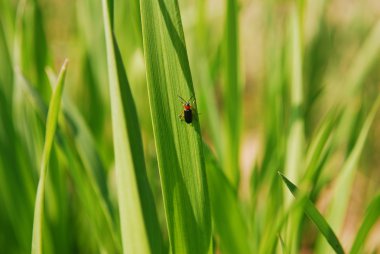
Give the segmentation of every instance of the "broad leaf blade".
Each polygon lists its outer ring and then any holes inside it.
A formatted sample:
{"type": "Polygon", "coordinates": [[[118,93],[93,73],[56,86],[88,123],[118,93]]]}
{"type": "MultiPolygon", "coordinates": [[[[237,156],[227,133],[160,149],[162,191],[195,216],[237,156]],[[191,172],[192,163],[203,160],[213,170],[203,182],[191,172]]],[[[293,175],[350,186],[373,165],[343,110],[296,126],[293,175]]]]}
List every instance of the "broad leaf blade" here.
{"type": "Polygon", "coordinates": [[[140,2],[144,51],[146,63],[149,98],[157,154],[167,222],[172,253],[205,253],[209,250],[211,239],[211,223],[205,171],[205,165],[202,150],[202,142],[200,134],[199,119],[196,115],[192,124],[187,124],[179,119],[178,115],[183,108],[178,98],[180,96],[186,99],[195,96],[193,87],[177,0],[144,0],[140,2]]]}
{"type": "MultiPolygon", "coordinates": [[[[309,218],[313,221],[319,230],[323,235],[326,239],[330,245],[338,254],[343,253],[344,253],[344,251],[338,239],[333,231],[327,222],[313,204],[308,198],[305,202],[304,207],[304,211],[309,218]]],[[[298,188],[283,175],[279,173],[282,178],[282,179],[288,188],[294,196],[296,196],[298,191],[298,188]]]]}
{"type": "Polygon", "coordinates": [[[161,249],[161,233],[159,227],[152,193],[147,178],[139,123],[135,106],[130,89],[129,84],[111,23],[112,1],[103,0],[103,13],[108,65],[109,85],[111,106],[115,161],[117,180],[118,198],[120,210],[121,231],[122,235],[122,242],[124,253],[160,253],[161,249]]]}

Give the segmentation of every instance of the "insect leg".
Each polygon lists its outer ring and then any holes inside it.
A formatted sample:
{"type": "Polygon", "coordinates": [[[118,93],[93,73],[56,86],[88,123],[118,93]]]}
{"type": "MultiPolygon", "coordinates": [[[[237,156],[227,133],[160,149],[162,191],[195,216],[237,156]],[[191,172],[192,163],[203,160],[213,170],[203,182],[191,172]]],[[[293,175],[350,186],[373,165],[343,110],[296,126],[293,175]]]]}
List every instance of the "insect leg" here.
{"type": "Polygon", "coordinates": [[[182,122],[184,119],[184,113],[182,110],[181,112],[178,116],[182,122]]]}

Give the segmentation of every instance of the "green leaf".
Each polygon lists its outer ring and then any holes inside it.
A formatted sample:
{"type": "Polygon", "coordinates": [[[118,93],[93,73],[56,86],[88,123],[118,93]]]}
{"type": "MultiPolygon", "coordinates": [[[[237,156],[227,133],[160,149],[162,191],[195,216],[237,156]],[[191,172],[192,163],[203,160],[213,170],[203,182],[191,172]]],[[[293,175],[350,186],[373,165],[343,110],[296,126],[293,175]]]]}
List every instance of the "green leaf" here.
{"type": "MultiPolygon", "coordinates": [[[[281,235],[281,230],[289,220],[289,216],[294,213],[298,213],[308,199],[306,195],[303,195],[292,201],[289,206],[286,210],[282,212],[279,207],[275,207],[276,211],[275,213],[271,211],[269,215],[271,219],[271,223],[269,226],[265,225],[266,229],[261,237],[258,253],[263,254],[270,253],[274,253],[274,250],[277,245],[279,238],[280,233],[281,235]]],[[[276,198],[276,194],[271,193],[270,198],[276,198]]]]}
{"type": "Polygon", "coordinates": [[[50,90],[48,81],[44,72],[44,68],[48,65],[49,59],[46,35],[43,27],[44,23],[40,5],[38,0],[31,1],[18,1],[18,8],[16,20],[16,27],[14,45],[14,65],[21,68],[25,72],[27,77],[31,79],[37,85],[38,91],[42,94],[43,98],[47,101],[50,95],[51,90],[50,90]]]}
{"type": "MultiPolygon", "coordinates": [[[[304,212],[315,224],[319,230],[323,235],[326,239],[332,248],[339,254],[344,252],[343,248],[342,248],[341,244],[333,231],[327,222],[314,205],[309,199],[306,199],[304,206],[304,212]]],[[[279,172],[279,173],[282,178],[282,179],[288,188],[294,196],[296,196],[298,191],[298,188],[290,181],[283,175],[279,172]]]]}
{"type": "Polygon", "coordinates": [[[334,188],[334,196],[332,197],[330,209],[327,217],[330,222],[332,227],[336,230],[340,230],[341,227],[344,220],[344,217],[347,210],[350,195],[347,195],[347,190],[352,190],[353,184],[358,163],[361,155],[364,148],[367,137],[371,126],[379,106],[380,106],[380,96],[372,107],[371,110],[361,128],[359,135],[351,152],[346,159],[342,169],[336,181],[336,184],[334,188]]]}
{"type": "Polygon", "coordinates": [[[248,234],[247,222],[243,216],[239,203],[238,197],[236,192],[216,161],[212,153],[206,145],[204,145],[205,156],[206,160],[206,168],[209,187],[211,206],[212,215],[216,233],[220,238],[220,248],[223,253],[240,253],[244,254],[252,252],[250,250],[248,234]]]}
{"type": "MultiPolygon", "coordinates": [[[[121,246],[120,240],[117,236],[111,214],[113,212],[109,198],[109,193],[106,185],[107,178],[105,174],[105,169],[96,149],[95,141],[88,126],[76,107],[69,99],[64,97],[63,102],[64,121],[58,123],[59,129],[57,133],[59,142],[58,148],[62,149],[65,158],[68,162],[69,166],[69,171],[72,177],[74,186],[76,188],[78,196],[84,204],[84,210],[89,220],[95,221],[99,221],[95,226],[96,230],[92,230],[99,246],[107,247],[108,252],[120,252],[121,246]],[[72,137],[74,143],[70,142],[72,137]],[[105,228],[107,230],[106,237],[105,234],[105,228]],[[82,170],[82,163],[84,170],[82,170]]],[[[45,108],[46,107],[40,97],[26,79],[23,83],[33,103],[39,112],[44,116],[45,108]]],[[[49,69],[48,74],[51,83],[55,83],[56,77],[53,71],[49,69]]]]}
{"type": "Polygon", "coordinates": [[[349,69],[346,74],[347,78],[346,80],[347,82],[345,90],[350,97],[347,97],[348,101],[346,101],[350,104],[351,96],[355,96],[365,83],[365,80],[369,71],[376,65],[376,61],[378,54],[380,51],[380,21],[377,21],[373,26],[369,34],[365,39],[361,47],[349,69]]]}
{"type": "MultiPolygon", "coordinates": [[[[179,8],[177,0],[140,0],[144,52],[147,72],[147,80],[151,113],[159,168],[170,244],[172,253],[205,253],[209,251],[211,240],[211,221],[204,160],[202,149],[202,141],[197,113],[194,114],[194,120],[192,124],[187,124],[179,119],[178,115],[183,109],[178,96],[187,99],[195,95],[187,55],[179,8]]],[[[192,108],[196,108],[195,102],[192,108]]]]}
{"type": "Polygon", "coordinates": [[[306,170],[304,175],[301,181],[301,185],[309,189],[315,187],[316,184],[323,169],[330,152],[331,148],[333,145],[332,141],[335,133],[335,129],[342,113],[342,108],[338,106],[336,110],[331,110],[323,120],[320,126],[317,130],[315,135],[312,139],[307,151],[305,162],[306,170]]]}
{"type": "Polygon", "coordinates": [[[354,242],[351,249],[350,254],[354,254],[359,253],[362,247],[363,247],[368,234],[372,228],[378,220],[380,216],[380,195],[377,195],[371,202],[367,210],[361,226],[357,234],[354,242]]]}
{"type": "MultiPolygon", "coordinates": [[[[303,69],[303,35],[302,31],[303,25],[303,9],[300,3],[302,1],[293,1],[291,7],[291,12],[289,19],[290,33],[291,39],[289,45],[289,56],[288,60],[291,67],[289,70],[291,79],[290,85],[291,115],[289,132],[287,137],[285,165],[285,172],[293,179],[299,179],[301,173],[304,168],[305,132],[305,121],[303,112],[303,108],[305,104],[304,98],[303,69]]],[[[298,230],[294,230],[289,226],[286,233],[286,244],[290,253],[293,253],[297,251],[299,244],[299,234],[298,230]]],[[[299,210],[290,215],[288,225],[299,225],[302,214],[299,210]]],[[[290,199],[289,194],[286,198],[285,202],[288,203],[290,199]]]]}
{"type": "Polygon", "coordinates": [[[50,101],[49,108],[46,125],[45,141],[44,146],[41,165],[39,182],[36,196],[34,216],[33,227],[32,249],[32,253],[42,253],[42,234],[43,220],[45,187],[45,183],[48,167],[51,152],[57,124],[58,117],[60,110],[61,100],[65,77],[68,61],[66,60],[62,67],[57,81],[57,85],[53,93],[52,97],[50,101]]]}
{"type": "Polygon", "coordinates": [[[241,132],[242,90],[240,73],[239,72],[240,67],[239,52],[239,22],[238,0],[226,0],[226,12],[225,29],[223,49],[224,57],[224,81],[225,123],[225,143],[223,147],[225,148],[223,155],[224,159],[224,170],[228,178],[234,187],[237,188],[240,176],[239,161],[240,140],[241,132]]]}
{"type": "Polygon", "coordinates": [[[161,253],[161,234],[156,213],[152,192],[148,183],[145,165],[141,134],[135,105],[130,89],[129,84],[112,26],[112,2],[103,0],[103,13],[108,65],[109,84],[111,107],[115,161],[118,197],[121,226],[122,242],[124,253],[161,253]]]}
{"type": "Polygon", "coordinates": [[[285,171],[292,178],[298,179],[304,158],[305,137],[304,136],[304,120],[302,110],[304,100],[303,95],[304,91],[303,79],[302,72],[303,74],[302,35],[302,22],[301,18],[302,14],[302,10],[294,2],[291,10],[290,25],[292,39],[291,42],[291,70],[291,85],[290,89],[291,97],[291,120],[289,133],[287,142],[286,163],[285,171]]]}

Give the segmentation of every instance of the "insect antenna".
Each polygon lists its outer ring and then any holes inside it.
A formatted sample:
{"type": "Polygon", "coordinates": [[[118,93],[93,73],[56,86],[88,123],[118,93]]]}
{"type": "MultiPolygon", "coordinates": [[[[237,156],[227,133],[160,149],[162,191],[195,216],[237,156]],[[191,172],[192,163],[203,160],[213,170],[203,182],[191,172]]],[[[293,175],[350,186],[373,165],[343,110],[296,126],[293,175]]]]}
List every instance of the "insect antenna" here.
{"type": "Polygon", "coordinates": [[[185,104],[188,102],[182,98],[182,97],[178,95],[178,98],[185,104]]]}

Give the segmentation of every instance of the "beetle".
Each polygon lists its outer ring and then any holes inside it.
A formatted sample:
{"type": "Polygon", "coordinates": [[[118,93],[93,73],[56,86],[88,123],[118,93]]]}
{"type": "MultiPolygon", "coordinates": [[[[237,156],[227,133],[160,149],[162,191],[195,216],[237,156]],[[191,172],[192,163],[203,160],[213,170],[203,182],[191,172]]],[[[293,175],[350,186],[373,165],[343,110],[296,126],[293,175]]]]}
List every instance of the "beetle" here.
{"type": "Polygon", "coordinates": [[[178,96],[182,103],[184,108],[183,110],[179,116],[180,119],[185,121],[187,124],[191,124],[192,123],[194,118],[195,118],[195,109],[192,107],[191,102],[192,101],[193,105],[195,102],[195,101],[194,96],[190,97],[190,99],[186,101],[180,96],[178,96]],[[193,99],[194,99],[193,102],[192,99],[193,99]]]}

